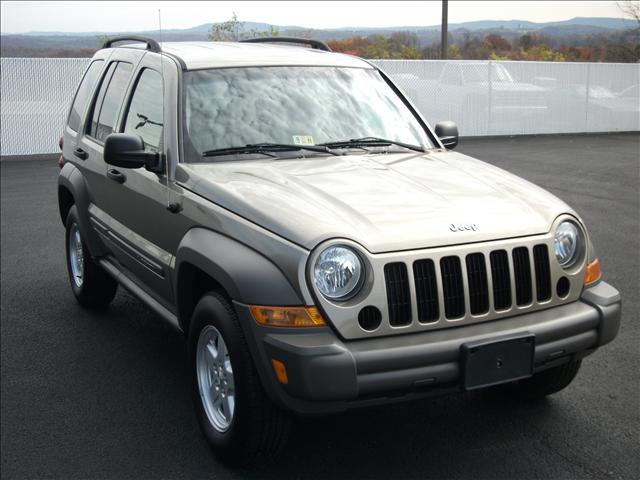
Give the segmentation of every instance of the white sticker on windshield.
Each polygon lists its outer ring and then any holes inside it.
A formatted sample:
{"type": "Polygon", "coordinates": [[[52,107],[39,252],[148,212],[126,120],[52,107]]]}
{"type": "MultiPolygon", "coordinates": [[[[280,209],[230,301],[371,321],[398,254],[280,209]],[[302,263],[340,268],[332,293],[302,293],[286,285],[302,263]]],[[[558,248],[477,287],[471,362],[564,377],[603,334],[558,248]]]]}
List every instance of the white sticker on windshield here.
{"type": "Polygon", "coordinates": [[[293,143],[297,145],[314,145],[314,141],[312,136],[308,135],[294,135],[293,138],[293,143]]]}

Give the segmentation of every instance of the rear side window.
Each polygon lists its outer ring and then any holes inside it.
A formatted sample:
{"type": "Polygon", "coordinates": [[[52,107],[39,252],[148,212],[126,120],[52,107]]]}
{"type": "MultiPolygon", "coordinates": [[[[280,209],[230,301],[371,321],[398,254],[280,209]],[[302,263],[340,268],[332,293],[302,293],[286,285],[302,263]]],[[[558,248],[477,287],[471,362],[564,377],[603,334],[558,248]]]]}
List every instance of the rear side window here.
{"type": "Polygon", "coordinates": [[[99,91],[95,101],[90,123],[87,133],[98,141],[103,142],[109,134],[113,132],[119,110],[122,103],[132,70],[132,65],[124,62],[117,62],[110,66],[103,80],[99,91]]]}
{"type": "Polygon", "coordinates": [[[126,133],[139,135],[143,139],[146,151],[159,152],[163,129],[163,110],[162,87],[162,76],[157,72],[150,69],[144,69],[139,78],[127,113],[124,131],[126,133]]]}
{"type": "Polygon", "coordinates": [[[103,60],[98,60],[91,63],[88,68],[79,86],[68,117],[68,126],[73,130],[77,132],[80,128],[82,117],[88,101],[103,65],[103,60]]]}

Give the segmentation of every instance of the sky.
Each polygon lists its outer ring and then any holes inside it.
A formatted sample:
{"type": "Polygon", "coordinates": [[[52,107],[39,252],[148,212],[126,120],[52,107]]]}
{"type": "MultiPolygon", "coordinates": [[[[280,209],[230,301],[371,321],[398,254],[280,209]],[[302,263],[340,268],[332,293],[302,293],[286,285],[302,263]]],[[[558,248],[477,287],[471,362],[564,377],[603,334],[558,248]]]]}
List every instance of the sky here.
{"type": "MultiPolygon", "coordinates": [[[[423,26],[439,24],[441,19],[441,1],[344,1],[340,2],[302,1],[223,1],[215,2],[141,1],[119,2],[61,1],[37,2],[3,0],[0,4],[0,32],[5,33],[20,33],[37,31],[86,32],[110,32],[156,30],[158,26],[158,9],[161,9],[163,29],[188,28],[206,23],[226,21],[235,11],[240,21],[254,21],[284,26],[288,25],[312,28],[423,26]]],[[[623,17],[615,1],[453,1],[449,1],[449,24],[477,20],[509,20],[514,19],[541,22],[563,20],[575,17],[623,17]]]]}

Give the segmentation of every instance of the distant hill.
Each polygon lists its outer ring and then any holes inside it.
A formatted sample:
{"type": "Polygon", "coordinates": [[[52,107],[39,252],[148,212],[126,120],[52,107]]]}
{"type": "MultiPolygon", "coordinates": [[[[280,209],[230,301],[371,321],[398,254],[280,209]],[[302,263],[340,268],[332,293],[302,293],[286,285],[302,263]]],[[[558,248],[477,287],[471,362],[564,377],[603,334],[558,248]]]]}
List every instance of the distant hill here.
{"type": "MultiPolygon", "coordinates": [[[[573,36],[572,44],[577,44],[591,36],[606,36],[634,26],[630,19],[577,17],[572,19],[562,21],[539,23],[522,20],[483,20],[449,24],[449,30],[453,43],[461,42],[463,38],[498,33],[511,41],[524,33],[534,31],[546,36],[566,39],[573,36]]],[[[159,39],[158,31],[153,30],[133,32],[86,32],[76,33],[54,32],[30,32],[22,34],[4,34],[0,36],[1,45],[0,56],[70,56],[76,50],[78,56],[90,56],[93,50],[98,49],[105,37],[119,35],[126,33],[144,35],[159,39]]],[[[343,39],[355,36],[388,35],[393,32],[406,31],[414,33],[423,47],[439,40],[440,24],[426,26],[386,27],[346,27],[326,29],[313,29],[297,26],[275,26],[281,35],[298,36],[308,36],[322,40],[343,39]]],[[[213,23],[206,23],[185,29],[168,29],[163,31],[163,41],[205,41],[213,23]]],[[[266,31],[273,25],[259,22],[243,22],[245,30],[266,31]]]]}

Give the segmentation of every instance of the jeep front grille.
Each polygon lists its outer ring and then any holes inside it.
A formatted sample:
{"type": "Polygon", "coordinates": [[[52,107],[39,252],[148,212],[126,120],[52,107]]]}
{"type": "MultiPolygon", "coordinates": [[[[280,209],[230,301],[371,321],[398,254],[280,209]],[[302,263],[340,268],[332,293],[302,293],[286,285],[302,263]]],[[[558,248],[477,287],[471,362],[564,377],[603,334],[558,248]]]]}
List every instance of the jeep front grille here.
{"type": "Polygon", "coordinates": [[[473,253],[466,256],[466,262],[469,287],[469,302],[471,314],[478,315],[486,313],[489,309],[488,288],[485,259],[483,253],[473,253]]]}
{"type": "MultiPolygon", "coordinates": [[[[436,263],[431,259],[418,259],[413,262],[412,269],[418,323],[437,322],[440,318],[440,304],[443,309],[444,319],[453,321],[465,317],[467,312],[474,316],[481,316],[493,311],[498,312],[510,309],[514,303],[519,307],[532,306],[534,297],[539,302],[545,302],[551,298],[551,279],[547,244],[534,245],[531,254],[530,247],[524,246],[513,248],[510,255],[506,250],[500,249],[490,251],[488,261],[483,253],[471,253],[461,256],[456,255],[444,256],[436,263]]],[[[411,291],[407,266],[403,261],[385,264],[384,270],[388,307],[389,322],[393,327],[412,324],[411,291]]]]}
{"type": "Polygon", "coordinates": [[[384,269],[385,275],[389,313],[389,321],[392,326],[399,326],[407,324],[411,322],[411,310],[410,293],[408,277],[406,266],[403,262],[388,263],[384,269]]]}
{"type": "Polygon", "coordinates": [[[490,256],[491,262],[491,267],[493,283],[493,289],[494,307],[496,311],[505,310],[511,307],[511,294],[510,271],[507,254],[505,250],[497,250],[491,252],[490,256]]]}
{"type": "Polygon", "coordinates": [[[439,317],[439,306],[437,290],[437,282],[434,263],[433,260],[428,259],[426,260],[418,260],[413,263],[414,278],[415,282],[417,301],[418,318],[421,323],[427,323],[437,321],[439,317]]]}
{"type": "Polygon", "coordinates": [[[519,307],[531,303],[532,299],[532,293],[531,270],[530,265],[529,252],[526,247],[519,247],[514,249],[512,253],[514,273],[516,288],[516,302],[519,307]]]}
{"type": "Polygon", "coordinates": [[[533,249],[536,280],[537,301],[539,302],[549,300],[551,297],[551,285],[548,249],[546,245],[542,244],[540,245],[536,245],[533,249]]]}
{"type": "Polygon", "coordinates": [[[457,256],[448,256],[441,259],[440,264],[440,271],[442,279],[443,289],[443,294],[445,309],[445,314],[448,319],[453,319],[462,317],[465,313],[465,305],[463,281],[460,260],[457,256]]]}

